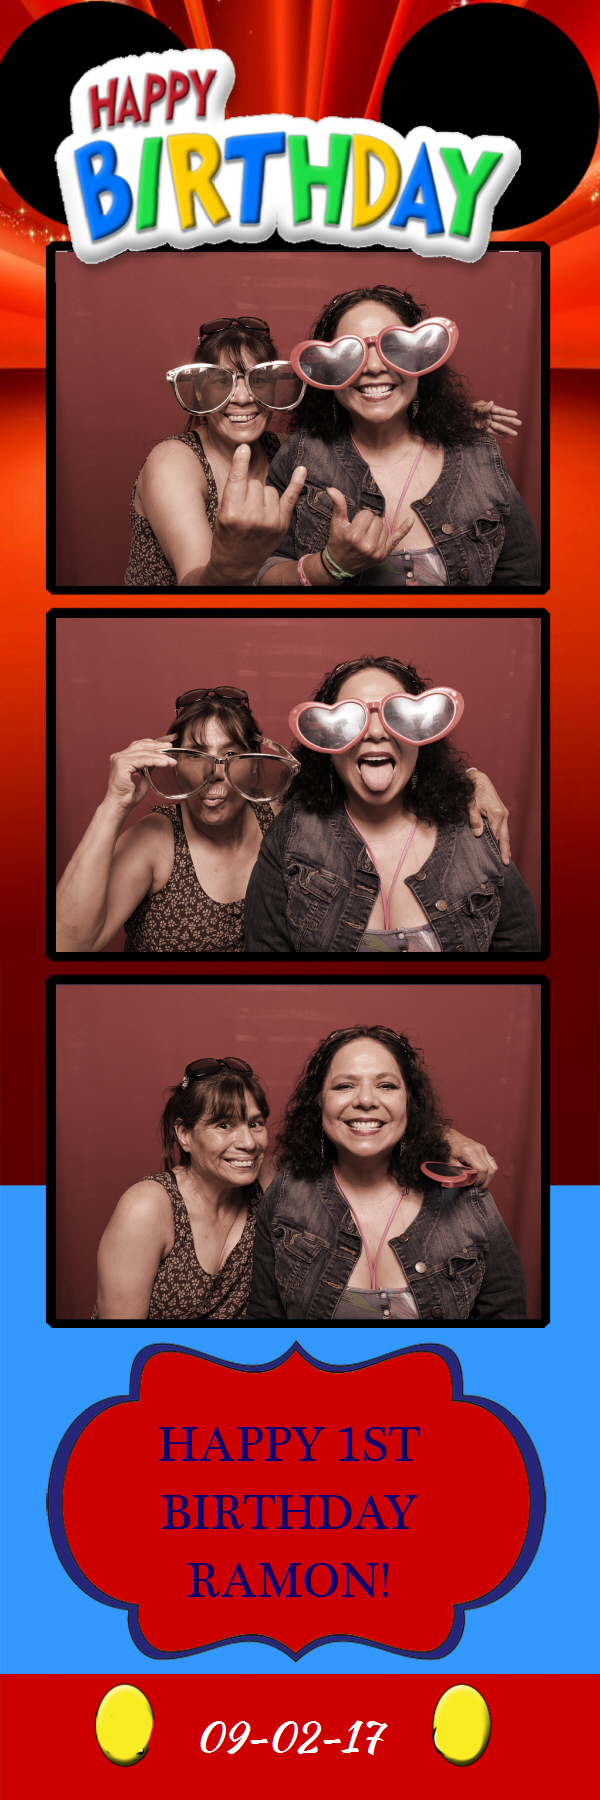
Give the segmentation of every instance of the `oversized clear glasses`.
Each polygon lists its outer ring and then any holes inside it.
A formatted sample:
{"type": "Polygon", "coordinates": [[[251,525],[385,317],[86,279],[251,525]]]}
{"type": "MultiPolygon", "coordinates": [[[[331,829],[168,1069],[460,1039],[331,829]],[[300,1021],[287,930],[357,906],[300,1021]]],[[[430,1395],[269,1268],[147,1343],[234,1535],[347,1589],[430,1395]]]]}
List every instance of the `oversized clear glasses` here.
{"type": "Polygon", "coordinates": [[[154,792],[162,799],[172,804],[193,798],[213,782],[224,780],[245,799],[251,802],[278,800],[283,797],[300,765],[296,758],[284,750],[270,749],[258,752],[231,751],[221,757],[200,749],[174,747],[168,750],[169,757],[174,759],[173,765],[154,770],[152,766],[145,766],[144,772],[154,792]]]}
{"type": "Polygon", "coordinates": [[[233,399],[239,382],[243,381],[252,400],[266,410],[284,412],[298,405],[305,391],[306,383],[295,371],[289,361],[278,360],[255,365],[242,374],[218,364],[186,363],[166,372],[166,379],[171,385],[178,403],[188,414],[201,415],[211,414],[225,407],[233,399]]]}

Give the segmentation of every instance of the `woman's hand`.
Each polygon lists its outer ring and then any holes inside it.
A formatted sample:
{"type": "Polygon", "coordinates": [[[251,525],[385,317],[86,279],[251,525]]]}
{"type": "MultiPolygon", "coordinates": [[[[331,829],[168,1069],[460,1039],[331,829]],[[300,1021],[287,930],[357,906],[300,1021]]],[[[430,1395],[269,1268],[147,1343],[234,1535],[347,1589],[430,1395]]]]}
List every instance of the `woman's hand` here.
{"type": "Polygon", "coordinates": [[[110,772],[106,798],[127,814],[145,797],[149,787],[148,778],[141,773],[144,767],[176,767],[176,759],[168,754],[171,748],[174,734],[162,738],[135,741],[125,751],[114,753],[110,758],[110,772]],[[140,778],[135,780],[136,773],[140,778]]]}
{"type": "Polygon", "coordinates": [[[306,478],[306,467],[295,469],[288,487],[280,497],[275,487],[266,486],[260,478],[249,477],[251,451],[249,445],[241,445],[236,449],[218,512],[213,536],[210,562],[205,572],[206,584],[249,583],[265,559],[274,553],[285,536],[301,490],[306,478]]]}
{"type": "Polygon", "coordinates": [[[489,1188],[498,1170],[498,1165],[488,1152],[485,1146],[467,1138],[459,1131],[452,1129],[446,1135],[452,1158],[458,1162],[477,1170],[478,1180],[479,1185],[489,1188]]]}
{"type": "Polygon", "coordinates": [[[518,436],[518,429],[522,422],[517,416],[514,410],[501,407],[492,401],[488,402],[473,402],[473,411],[479,415],[475,422],[478,429],[487,434],[496,436],[503,435],[518,436]]]}
{"type": "Polygon", "coordinates": [[[356,514],[352,523],[348,520],[346,499],[342,493],[334,488],[328,488],[327,492],[333,502],[333,511],[327,548],[331,557],[347,574],[352,576],[384,561],[408,532],[413,521],[410,517],[403,520],[390,536],[385,519],[365,508],[356,514]]]}
{"type": "Polygon", "coordinates": [[[475,787],[475,796],[469,808],[469,823],[474,836],[482,836],[484,829],[483,816],[487,817],[492,830],[499,844],[502,861],[507,866],[510,861],[510,841],[508,825],[509,812],[488,777],[477,769],[471,768],[466,772],[472,776],[475,787]]]}

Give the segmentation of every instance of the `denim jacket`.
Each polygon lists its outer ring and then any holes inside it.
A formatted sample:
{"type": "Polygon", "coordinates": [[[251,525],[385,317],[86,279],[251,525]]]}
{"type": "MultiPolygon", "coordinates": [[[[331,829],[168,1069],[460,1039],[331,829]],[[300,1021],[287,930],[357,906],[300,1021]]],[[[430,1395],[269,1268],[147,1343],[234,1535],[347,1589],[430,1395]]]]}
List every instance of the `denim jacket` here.
{"type": "MultiPolygon", "coordinates": [[[[413,511],[424,523],[445,566],[449,587],[487,588],[508,591],[539,586],[541,577],[538,539],[523,501],[511,480],[495,440],[483,435],[476,444],[444,449],[443,471],[428,494],[410,503],[413,511]]],[[[285,441],[269,468],[266,485],[274,485],[282,495],[296,467],[304,463],[308,475],[279,551],[265,562],[254,584],[259,585],[266,569],[285,559],[295,560],[324,548],[328,541],[333,505],[326,488],[335,487],[345,495],[349,520],[366,507],[383,517],[385,500],[367,465],[345,429],[330,444],[300,431],[285,441]]],[[[369,571],[349,583],[339,583],[340,588],[369,587],[369,571]]]]}
{"type": "MultiPolygon", "coordinates": [[[[413,1296],[419,1320],[480,1321],[526,1319],[526,1281],[518,1252],[489,1192],[470,1188],[446,1190],[437,1185],[428,1188],[418,1215],[403,1233],[389,1241],[413,1296]]],[[[288,1168],[276,1175],[258,1208],[251,1296],[246,1318],[252,1320],[330,1321],[363,1248],[358,1228],[329,1168],[319,1180],[297,1179],[288,1168]]]]}
{"type": "MultiPolygon", "coordinates": [[[[342,803],[326,818],[307,811],[294,800],[285,805],[263,840],[247,890],[245,904],[245,952],[289,955],[295,952],[356,953],[381,885],[366,845],[355,831],[342,803]]],[[[534,900],[513,862],[503,866],[499,847],[486,819],[483,836],[476,838],[467,825],[438,826],[435,846],[420,871],[406,878],[406,885],[418,899],[445,955],[458,953],[504,955],[540,953],[534,900]]]]}

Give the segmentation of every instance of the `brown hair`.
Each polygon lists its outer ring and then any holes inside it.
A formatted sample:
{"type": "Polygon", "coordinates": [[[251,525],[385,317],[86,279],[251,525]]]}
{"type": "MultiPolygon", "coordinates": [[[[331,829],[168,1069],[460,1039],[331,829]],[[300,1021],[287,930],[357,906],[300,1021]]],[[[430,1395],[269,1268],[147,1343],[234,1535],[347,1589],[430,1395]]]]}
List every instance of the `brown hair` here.
{"type": "Polygon", "coordinates": [[[171,1089],[160,1122],[163,1150],[163,1168],[170,1172],[176,1165],[187,1166],[190,1162],[190,1154],[180,1145],[175,1128],[178,1122],[191,1131],[202,1118],[208,1124],[227,1119],[236,1121],[241,1118],[247,1120],[251,1100],[266,1120],[270,1110],[264,1090],[256,1077],[225,1068],[200,1078],[191,1077],[186,1088],[179,1084],[171,1089]]]}
{"type": "Polygon", "coordinates": [[[232,742],[244,750],[259,751],[262,738],[260,728],[248,704],[242,701],[220,699],[216,697],[208,697],[202,700],[193,702],[183,710],[168,728],[169,733],[176,733],[176,748],[181,746],[185,733],[189,730],[193,740],[203,746],[203,727],[211,718],[215,718],[227,732],[232,742]]]}

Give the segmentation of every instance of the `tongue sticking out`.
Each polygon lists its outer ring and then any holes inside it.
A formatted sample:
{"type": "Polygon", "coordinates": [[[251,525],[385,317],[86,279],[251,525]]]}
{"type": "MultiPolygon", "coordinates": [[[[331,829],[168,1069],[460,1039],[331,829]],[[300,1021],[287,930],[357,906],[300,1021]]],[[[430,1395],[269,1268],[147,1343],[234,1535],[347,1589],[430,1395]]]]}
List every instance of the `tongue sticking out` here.
{"type": "Polygon", "coordinates": [[[380,763],[374,763],[362,760],[359,766],[361,778],[369,791],[376,792],[385,791],[389,786],[394,776],[394,765],[390,760],[380,763]]]}

